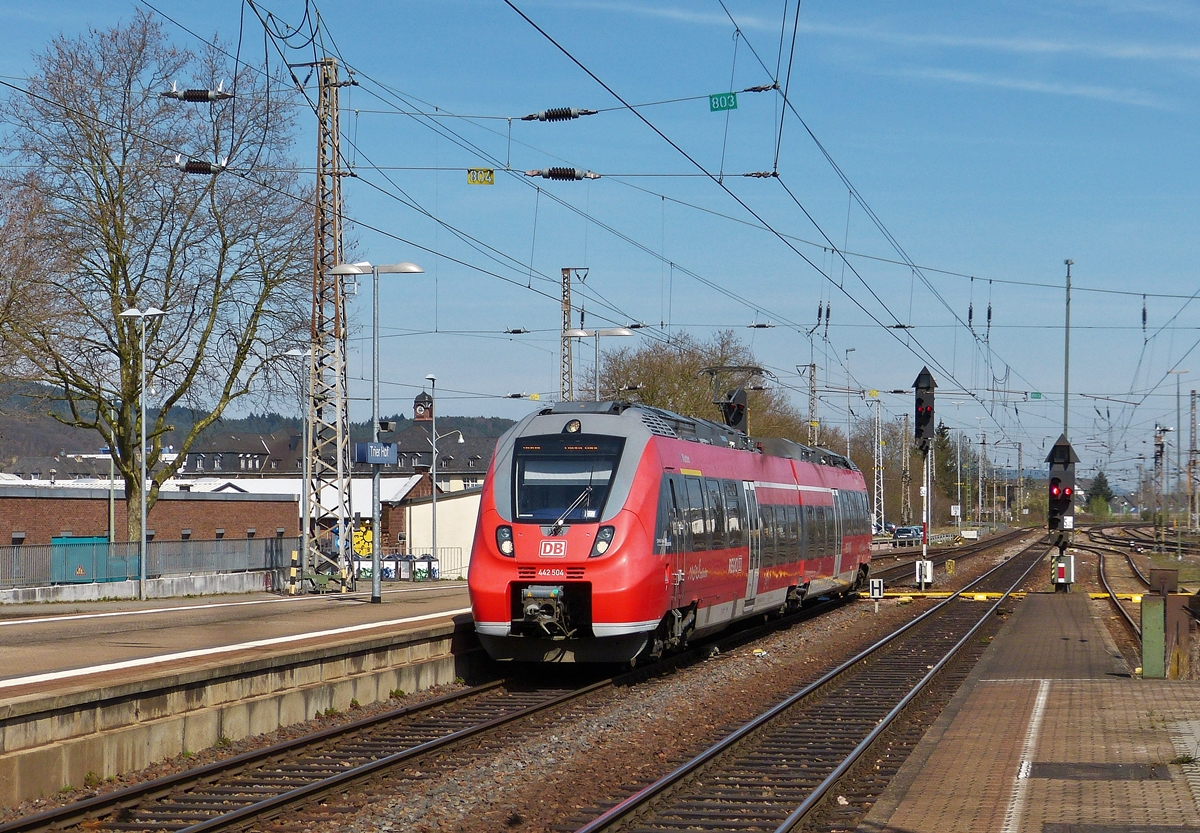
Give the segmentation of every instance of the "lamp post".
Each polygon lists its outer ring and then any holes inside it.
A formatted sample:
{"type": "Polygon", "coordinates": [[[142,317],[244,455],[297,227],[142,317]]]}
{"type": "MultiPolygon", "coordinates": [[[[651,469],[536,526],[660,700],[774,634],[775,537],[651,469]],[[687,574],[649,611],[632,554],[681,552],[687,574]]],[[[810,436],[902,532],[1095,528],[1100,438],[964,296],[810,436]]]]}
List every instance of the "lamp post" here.
{"type": "MultiPolygon", "coordinates": [[[[371,265],[373,281],[372,322],[372,442],[379,445],[379,274],[418,274],[424,272],[423,268],[411,262],[371,265]]],[[[381,520],[380,499],[380,463],[373,463],[372,482],[372,578],[371,603],[381,603],[381,576],[380,533],[381,520]]]]}
{"type": "Polygon", "coordinates": [[[141,484],[140,493],[139,590],[139,600],[146,600],[147,564],[147,502],[146,498],[147,486],[146,446],[147,442],[146,427],[145,366],[146,334],[146,319],[164,316],[164,311],[155,307],[150,307],[143,311],[133,307],[120,313],[120,317],[139,319],[139,356],[138,360],[140,373],[139,393],[141,422],[140,445],[141,452],[140,471],[141,484]]]}
{"type": "Polygon", "coordinates": [[[437,514],[436,510],[437,474],[437,464],[438,460],[436,422],[437,407],[436,402],[436,375],[429,374],[425,377],[431,384],[431,441],[432,447],[431,478],[431,554],[433,558],[437,559],[437,514]]]}
{"type": "Polygon", "coordinates": [[[599,360],[598,341],[600,336],[631,336],[636,335],[630,327],[615,327],[613,328],[602,328],[593,330],[575,329],[569,329],[564,331],[563,335],[570,338],[583,338],[592,337],[595,343],[594,374],[594,401],[600,401],[599,382],[599,360]]]}
{"type": "MultiPolygon", "coordinates": [[[[436,430],[436,417],[438,408],[436,402],[436,375],[429,374],[425,377],[431,384],[431,435],[430,440],[432,448],[431,475],[431,556],[437,560],[437,505],[436,501],[437,487],[437,475],[438,457],[437,442],[440,438],[436,430]]],[[[462,444],[465,440],[460,430],[455,430],[441,436],[448,436],[457,433],[459,438],[457,443],[462,444]]]]}
{"type": "MultiPolygon", "coordinates": [[[[301,559],[300,566],[302,574],[307,565],[310,542],[311,510],[309,504],[309,493],[311,474],[309,439],[309,415],[306,410],[309,399],[308,390],[310,386],[311,365],[306,363],[305,381],[300,396],[302,435],[302,482],[300,516],[301,536],[301,559]]],[[[299,359],[309,359],[313,351],[294,348],[287,351],[285,355],[299,359]]]]}

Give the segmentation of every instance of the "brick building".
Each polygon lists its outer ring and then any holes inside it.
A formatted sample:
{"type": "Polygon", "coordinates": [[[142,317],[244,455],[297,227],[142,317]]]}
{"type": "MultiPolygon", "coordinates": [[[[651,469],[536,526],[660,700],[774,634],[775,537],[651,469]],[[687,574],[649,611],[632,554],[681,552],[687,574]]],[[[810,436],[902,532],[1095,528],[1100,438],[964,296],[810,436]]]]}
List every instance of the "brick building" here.
{"type": "MultiPolygon", "coordinates": [[[[148,531],[161,540],[273,537],[299,535],[299,505],[296,496],[288,494],[250,494],[242,492],[210,492],[164,491],[149,512],[147,522],[148,531]]],[[[109,536],[110,494],[108,488],[52,486],[45,482],[19,482],[0,481],[0,545],[49,544],[54,536],[109,536]]],[[[123,488],[112,491],[116,541],[126,541],[127,519],[123,488]]],[[[140,508],[135,504],[131,509],[136,515],[140,508]]]]}

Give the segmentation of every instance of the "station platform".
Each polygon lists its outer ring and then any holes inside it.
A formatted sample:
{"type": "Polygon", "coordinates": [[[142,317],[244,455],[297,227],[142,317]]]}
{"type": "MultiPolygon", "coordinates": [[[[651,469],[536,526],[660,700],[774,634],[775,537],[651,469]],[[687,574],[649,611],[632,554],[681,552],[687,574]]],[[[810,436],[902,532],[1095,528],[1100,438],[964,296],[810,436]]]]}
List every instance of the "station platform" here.
{"type": "Polygon", "coordinates": [[[1126,665],[1099,616],[1111,615],[1105,606],[1082,593],[1030,593],[1020,602],[974,671],[858,828],[871,833],[984,833],[1167,833],[1200,833],[1200,681],[1140,680],[1126,665]]]}
{"type": "Polygon", "coordinates": [[[60,693],[82,687],[95,688],[117,679],[127,682],[212,663],[229,664],[251,656],[257,659],[322,645],[401,634],[469,615],[466,582],[436,582],[427,584],[385,583],[380,605],[369,603],[369,592],[293,596],[259,593],[233,596],[53,604],[7,605],[0,609],[0,649],[6,661],[0,665],[0,703],[17,696],[60,693]]]}
{"type": "Polygon", "coordinates": [[[10,806],[94,779],[117,776],[185,752],[276,730],[280,727],[389,698],[395,692],[410,692],[471,677],[485,657],[474,635],[465,582],[398,583],[385,584],[381,604],[370,604],[369,592],[283,597],[262,593],[223,598],[185,599],[4,606],[0,617],[0,769],[0,806],[10,806]]]}

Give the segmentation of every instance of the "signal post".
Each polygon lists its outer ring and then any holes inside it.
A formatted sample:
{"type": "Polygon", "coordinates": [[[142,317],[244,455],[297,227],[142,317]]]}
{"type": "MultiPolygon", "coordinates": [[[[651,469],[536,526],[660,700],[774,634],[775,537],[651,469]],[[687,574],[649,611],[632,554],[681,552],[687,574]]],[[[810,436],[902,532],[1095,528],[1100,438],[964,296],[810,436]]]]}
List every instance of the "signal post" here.
{"type": "Polygon", "coordinates": [[[1049,466],[1048,504],[1047,521],[1049,533],[1048,543],[1058,548],[1058,554],[1055,558],[1052,581],[1057,592],[1069,592],[1070,586],[1074,581],[1074,557],[1066,552],[1072,541],[1074,526],[1075,465],[1079,460],[1064,433],[1055,443],[1046,460],[1049,466]]]}
{"type": "Polygon", "coordinates": [[[932,565],[928,558],[929,525],[930,471],[929,454],[934,435],[934,394],[936,383],[927,367],[923,368],[913,384],[916,394],[914,436],[923,457],[923,477],[921,490],[922,502],[922,556],[916,567],[917,583],[923,591],[927,582],[932,584],[932,565]]]}

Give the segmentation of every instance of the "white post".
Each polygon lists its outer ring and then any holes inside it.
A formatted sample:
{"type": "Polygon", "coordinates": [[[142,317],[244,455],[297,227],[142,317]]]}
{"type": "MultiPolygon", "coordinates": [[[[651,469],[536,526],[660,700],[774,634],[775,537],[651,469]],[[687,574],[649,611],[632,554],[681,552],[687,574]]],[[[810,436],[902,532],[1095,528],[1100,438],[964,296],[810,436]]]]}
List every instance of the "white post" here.
{"type": "Polygon", "coordinates": [[[437,444],[436,417],[438,407],[436,403],[436,380],[432,375],[428,377],[431,382],[431,404],[432,408],[431,419],[432,453],[431,480],[431,530],[432,556],[437,559],[437,520],[436,497],[437,488],[436,484],[438,459],[437,444]]]}
{"type": "MultiPolygon", "coordinates": [[[[929,453],[927,449],[924,455],[923,466],[922,509],[922,562],[926,561],[928,557],[929,523],[929,486],[930,476],[929,453]]],[[[924,564],[922,566],[920,589],[924,591],[924,564]]]]}

